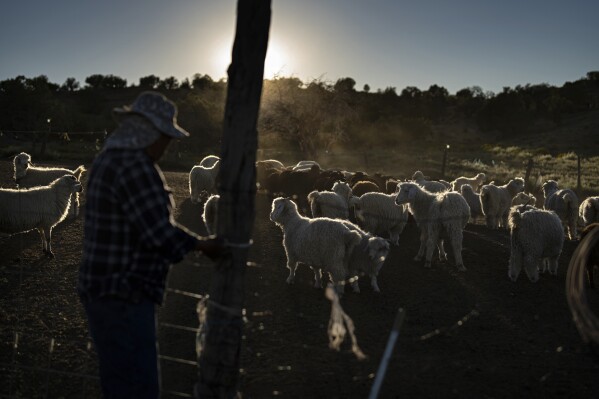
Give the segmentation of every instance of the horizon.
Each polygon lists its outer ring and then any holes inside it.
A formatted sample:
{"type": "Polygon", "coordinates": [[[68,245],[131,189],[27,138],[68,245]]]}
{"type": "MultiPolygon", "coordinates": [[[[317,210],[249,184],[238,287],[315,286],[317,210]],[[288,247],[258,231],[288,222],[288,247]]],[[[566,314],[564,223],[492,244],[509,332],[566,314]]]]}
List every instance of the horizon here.
{"type": "MultiPolygon", "coordinates": [[[[295,77],[304,82],[320,79],[329,82],[348,77],[354,79],[358,91],[368,84],[373,92],[394,86],[399,94],[404,87],[416,87],[423,91],[434,85],[443,86],[451,94],[468,87],[479,86],[486,92],[500,93],[504,87],[545,84],[561,87],[564,83],[584,78],[589,71],[599,70],[599,53],[594,39],[599,36],[599,26],[593,19],[599,12],[599,3],[588,0],[577,0],[567,3],[535,0],[522,4],[512,0],[499,4],[461,0],[452,4],[431,0],[414,5],[403,1],[376,0],[366,5],[357,1],[332,0],[322,3],[311,0],[298,4],[288,0],[277,0],[272,2],[272,18],[264,78],[295,77]]],[[[138,85],[140,77],[155,75],[162,79],[174,76],[180,82],[196,73],[209,75],[215,81],[226,77],[235,32],[236,0],[197,3],[181,0],[170,6],[157,0],[124,4],[111,0],[98,4],[82,4],[74,0],[63,0],[51,3],[32,0],[5,5],[5,15],[12,16],[0,28],[0,51],[4,59],[0,69],[0,80],[46,75],[51,82],[61,85],[67,78],[74,77],[83,87],[86,77],[96,74],[118,76],[127,80],[127,85],[138,85]]]]}

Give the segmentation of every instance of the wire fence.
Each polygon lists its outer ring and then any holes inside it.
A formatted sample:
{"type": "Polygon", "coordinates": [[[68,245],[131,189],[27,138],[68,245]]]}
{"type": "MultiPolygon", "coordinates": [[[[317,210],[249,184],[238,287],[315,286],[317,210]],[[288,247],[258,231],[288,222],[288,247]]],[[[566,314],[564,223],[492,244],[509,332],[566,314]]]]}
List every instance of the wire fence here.
{"type": "MultiPolygon", "coordinates": [[[[1,352],[8,354],[0,362],[0,372],[3,383],[0,389],[0,398],[45,397],[62,396],[65,392],[58,390],[66,388],[59,382],[68,380],[68,397],[79,397],[83,398],[99,396],[99,378],[97,373],[95,355],[90,338],[75,334],[67,334],[50,330],[39,332],[26,327],[18,318],[14,324],[0,325],[0,335],[5,348],[1,352]],[[77,369],[69,369],[61,357],[60,347],[76,348],[80,358],[77,369]],[[23,381],[27,381],[29,386],[23,385],[23,381]],[[29,354],[33,350],[35,355],[29,354]]],[[[0,271],[0,277],[9,276],[16,279],[16,299],[21,305],[26,300],[25,293],[21,288],[26,277],[41,274],[51,275],[54,271],[41,269],[33,270],[25,270],[24,264],[6,265],[0,271]]],[[[478,312],[473,310],[453,325],[436,329],[416,339],[424,341],[459,327],[471,319],[478,316],[478,312]]],[[[159,355],[160,361],[174,363],[190,367],[197,367],[197,360],[171,356],[167,353],[159,355]]],[[[190,340],[192,343],[200,329],[196,327],[160,322],[159,327],[195,334],[190,340]]],[[[206,296],[200,294],[171,287],[166,289],[169,295],[177,295],[199,300],[206,296]]],[[[192,393],[163,389],[162,396],[183,397],[193,397],[192,393]]],[[[398,221],[386,215],[364,212],[364,216],[387,222],[398,221]]],[[[418,224],[431,221],[426,218],[418,221],[412,219],[406,214],[402,222],[418,224]]],[[[572,299],[578,304],[582,303],[584,295],[572,299]]],[[[0,244],[4,244],[11,237],[0,237],[0,244]]],[[[189,262],[192,267],[204,267],[196,262],[189,262]]],[[[449,221],[460,217],[447,217],[442,221],[449,221]]],[[[349,284],[353,281],[349,279],[344,284],[349,284]]],[[[542,169],[546,175],[548,169],[542,169]]],[[[596,334],[596,326],[592,326],[596,334]]],[[[20,247],[25,247],[21,241],[20,247]]],[[[572,288],[575,282],[570,282],[572,288]]]]}

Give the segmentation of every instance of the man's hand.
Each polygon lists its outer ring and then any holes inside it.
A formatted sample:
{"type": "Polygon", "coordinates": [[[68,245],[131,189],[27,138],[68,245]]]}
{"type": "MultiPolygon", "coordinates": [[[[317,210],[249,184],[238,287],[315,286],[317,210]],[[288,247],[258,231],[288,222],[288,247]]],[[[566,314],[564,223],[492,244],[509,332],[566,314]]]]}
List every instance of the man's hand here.
{"type": "Polygon", "coordinates": [[[198,239],[195,249],[199,251],[206,256],[212,260],[215,260],[221,257],[226,253],[227,249],[225,245],[225,241],[223,238],[216,236],[210,236],[198,239]]]}

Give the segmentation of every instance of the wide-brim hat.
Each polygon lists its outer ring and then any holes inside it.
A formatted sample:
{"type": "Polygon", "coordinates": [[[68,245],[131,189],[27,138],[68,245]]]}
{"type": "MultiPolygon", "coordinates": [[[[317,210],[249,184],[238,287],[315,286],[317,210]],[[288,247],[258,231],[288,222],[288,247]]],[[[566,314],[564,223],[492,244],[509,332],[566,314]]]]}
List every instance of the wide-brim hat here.
{"type": "Polygon", "coordinates": [[[190,134],[177,124],[177,107],[173,102],[160,93],[151,91],[146,91],[139,95],[132,104],[114,108],[112,112],[117,120],[132,114],[141,115],[153,124],[161,133],[174,138],[179,138],[188,137],[190,134]]]}

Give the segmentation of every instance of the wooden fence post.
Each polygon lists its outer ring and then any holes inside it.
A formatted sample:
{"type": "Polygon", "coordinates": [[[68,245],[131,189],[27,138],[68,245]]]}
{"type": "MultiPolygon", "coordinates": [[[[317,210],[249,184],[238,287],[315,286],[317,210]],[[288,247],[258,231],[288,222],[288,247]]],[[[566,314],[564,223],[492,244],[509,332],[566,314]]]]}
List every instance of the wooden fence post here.
{"type": "Polygon", "coordinates": [[[534,163],[532,158],[529,158],[525,174],[525,190],[530,193],[532,192],[531,188],[530,177],[534,163]]]}
{"type": "Polygon", "coordinates": [[[246,245],[250,241],[255,215],[256,172],[255,167],[257,143],[257,123],[263,80],[264,63],[268,41],[271,13],[271,0],[239,0],[237,7],[237,23],[231,63],[228,70],[228,82],[221,157],[217,234],[230,242],[230,253],[219,260],[213,272],[205,324],[205,341],[199,357],[199,378],[194,390],[194,396],[204,398],[232,398],[237,396],[238,388],[243,315],[244,280],[248,249],[246,245]]]}
{"type": "Polygon", "coordinates": [[[581,156],[577,154],[577,193],[580,197],[582,188],[581,183],[581,156]]]}
{"type": "Polygon", "coordinates": [[[445,179],[445,175],[447,159],[447,156],[450,146],[448,143],[444,149],[441,173],[441,178],[444,179],[445,179]]]}

